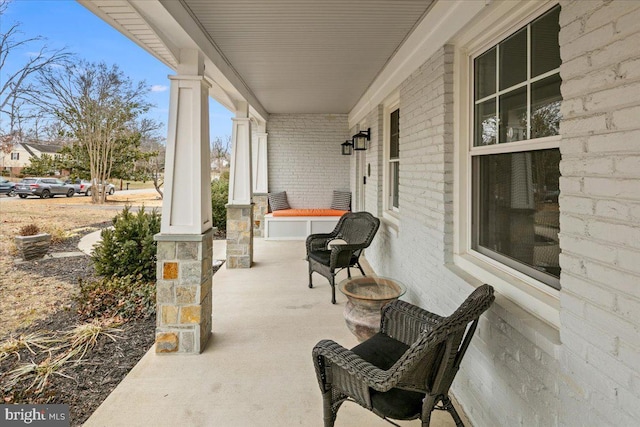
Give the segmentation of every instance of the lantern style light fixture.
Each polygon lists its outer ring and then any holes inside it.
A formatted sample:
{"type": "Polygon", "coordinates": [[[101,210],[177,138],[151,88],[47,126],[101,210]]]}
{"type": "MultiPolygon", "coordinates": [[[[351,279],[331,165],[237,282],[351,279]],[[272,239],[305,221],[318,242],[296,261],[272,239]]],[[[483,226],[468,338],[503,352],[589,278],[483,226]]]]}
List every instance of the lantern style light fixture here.
{"type": "Polygon", "coordinates": [[[370,141],[370,133],[371,131],[369,127],[366,131],[360,131],[352,137],[353,145],[354,150],[361,151],[367,149],[367,141],[370,141]]]}
{"type": "Polygon", "coordinates": [[[351,141],[347,140],[345,142],[341,144],[342,154],[343,155],[350,155],[352,154],[353,144],[351,141]]]}

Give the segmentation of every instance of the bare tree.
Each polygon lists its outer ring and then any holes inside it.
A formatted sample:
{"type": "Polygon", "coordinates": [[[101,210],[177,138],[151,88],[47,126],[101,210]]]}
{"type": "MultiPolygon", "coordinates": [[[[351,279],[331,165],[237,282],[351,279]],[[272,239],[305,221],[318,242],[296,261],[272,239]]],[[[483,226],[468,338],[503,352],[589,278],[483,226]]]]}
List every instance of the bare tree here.
{"type": "Polygon", "coordinates": [[[231,136],[227,136],[223,138],[217,137],[211,141],[210,148],[211,161],[215,166],[218,172],[222,172],[225,167],[225,161],[228,165],[229,159],[229,150],[231,143],[231,136]]]}
{"type": "MultiPolygon", "coordinates": [[[[33,37],[24,37],[20,31],[20,23],[17,22],[9,25],[3,22],[6,31],[0,32],[0,70],[3,70],[3,78],[0,82],[0,113],[8,117],[9,124],[7,132],[9,134],[17,130],[21,132],[23,122],[29,119],[32,113],[29,109],[25,109],[25,101],[37,90],[32,83],[32,78],[42,70],[52,66],[65,65],[72,54],[65,49],[49,49],[45,43],[22,64],[12,71],[7,71],[7,63],[20,62],[15,57],[20,50],[35,43],[42,43],[45,39],[39,36],[33,37]]],[[[4,16],[10,2],[6,0],[0,0],[0,21],[5,21],[4,16]]]]}
{"type": "MultiPolygon", "coordinates": [[[[150,104],[145,99],[149,87],[143,82],[135,83],[123,74],[116,65],[110,67],[103,63],[90,63],[82,61],[66,67],[48,67],[40,70],[38,80],[43,89],[39,98],[32,100],[60,120],[68,128],[69,132],[88,156],[93,188],[97,189],[110,178],[116,154],[124,151],[129,144],[139,141],[139,137],[133,135],[136,120],[150,108],[150,104]]],[[[104,203],[106,192],[95,191],[91,193],[94,202],[104,203]]]]}

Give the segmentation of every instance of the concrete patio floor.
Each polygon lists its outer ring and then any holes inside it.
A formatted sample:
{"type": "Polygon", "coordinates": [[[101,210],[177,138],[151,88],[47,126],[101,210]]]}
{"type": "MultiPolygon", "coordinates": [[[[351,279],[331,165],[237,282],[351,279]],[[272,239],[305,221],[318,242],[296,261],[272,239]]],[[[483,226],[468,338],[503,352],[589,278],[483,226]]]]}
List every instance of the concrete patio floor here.
{"type": "MultiPolygon", "coordinates": [[[[254,268],[227,270],[224,265],[214,276],[213,297],[213,334],[205,351],[200,355],[156,355],[152,348],[87,421],[84,426],[201,426],[244,427],[269,426],[323,426],[322,401],[311,358],[311,350],[320,339],[331,338],[350,349],[358,343],[345,326],[342,312],[346,298],[337,291],[337,305],[330,304],[330,287],[326,279],[314,273],[314,289],[308,289],[304,242],[278,242],[255,239],[254,268]]],[[[386,422],[354,403],[346,402],[339,411],[336,426],[361,427],[390,426],[386,422]]],[[[431,426],[454,426],[449,414],[435,411],[431,426]]],[[[219,253],[225,241],[214,241],[214,251],[219,253]]],[[[420,426],[420,420],[399,423],[404,426],[420,426]]]]}

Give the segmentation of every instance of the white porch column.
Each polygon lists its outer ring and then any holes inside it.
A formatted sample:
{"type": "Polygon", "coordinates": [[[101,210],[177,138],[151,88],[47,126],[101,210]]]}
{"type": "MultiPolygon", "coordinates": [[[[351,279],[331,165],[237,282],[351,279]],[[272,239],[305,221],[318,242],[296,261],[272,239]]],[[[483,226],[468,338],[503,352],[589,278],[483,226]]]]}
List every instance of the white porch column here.
{"type": "Polygon", "coordinates": [[[181,50],[178,75],[169,77],[171,81],[170,104],[165,169],[165,186],[161,225],[161,231],[154,239],[158,241],[156,353],[199,353],[204,349],[211,332],[212,306],[212,252],[213,236],[210,189],[208,91],[210,86],[205,79],[202,53],[195,50],[181,50]]]}
{"type": "Polygon", "coordinates": [[[264,217],[268,211],[268,154],[267,147],[268,137],[265,124],[259,124],[257,131],[253,134],[252,143],[252,161],[253,183],[253,201],[254,205],[253,210],[254,214],[253,223],[253,231],[255,237],[264,237],[264,217]]]}
{"type": "Polygon", "coordinates": [[[229,190],[229,202],[227,206],[227,268],[250,268],[253,260],[253,210],[252,201],[253,197],[251,123],[249,116],[249,107],[246,102],[239,107],[233,122],[229,190]]]}

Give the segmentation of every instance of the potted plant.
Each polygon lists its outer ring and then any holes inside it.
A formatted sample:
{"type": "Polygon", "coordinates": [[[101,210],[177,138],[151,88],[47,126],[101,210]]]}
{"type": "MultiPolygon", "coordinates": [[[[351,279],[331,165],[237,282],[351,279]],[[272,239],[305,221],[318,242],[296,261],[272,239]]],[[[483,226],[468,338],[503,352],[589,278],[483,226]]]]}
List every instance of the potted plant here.
{"type": "Polygon", "coordinates": [[[18,235],[15,238],[15,243],[20,256],[25,260],[29,260],[41,258],[48,252],[51,239],[51,235],[47,233],[41,233],[39,227],[35,224],[29,224],[21,228],[18,235]]]}

